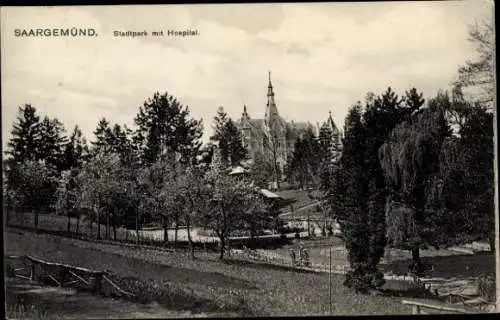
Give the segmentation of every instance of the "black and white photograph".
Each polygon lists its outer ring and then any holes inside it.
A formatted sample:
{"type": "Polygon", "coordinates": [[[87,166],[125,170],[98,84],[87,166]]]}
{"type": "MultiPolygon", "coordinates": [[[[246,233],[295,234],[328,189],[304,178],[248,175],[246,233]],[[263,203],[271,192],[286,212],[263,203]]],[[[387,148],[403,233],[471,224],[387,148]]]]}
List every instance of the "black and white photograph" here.
{"type": "Polygon", "coordinates": [[[437,314],[483,314],[500,312],[500,223],[498,213],[498,177],[494,1],[482,0],[445,1],[297,2],[71,6],[5,6],[1,8],[1,81],[4,304],[6,319],[110,319],[286,317],[437,314]]]}

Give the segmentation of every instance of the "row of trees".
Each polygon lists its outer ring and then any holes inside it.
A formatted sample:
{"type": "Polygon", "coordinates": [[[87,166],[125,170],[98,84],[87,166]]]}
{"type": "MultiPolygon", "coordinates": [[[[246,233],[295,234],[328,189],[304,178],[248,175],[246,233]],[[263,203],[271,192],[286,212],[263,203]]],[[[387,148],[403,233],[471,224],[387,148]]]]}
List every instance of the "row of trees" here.
{"type": "Polygon", "coordinates": [[[338,158],[342,150],[340,132],[334,127],[327,122],[321,127],[317,136],[312,128],[308,128],[305,132],[297,137],[291,157],[290,155],[286,168],[286,173],[287,181],[298,186],[302,189],[309,187],[326,190],[330,184],[332,173],[335,169],[338,158]]]}
{"type": "Polygon", "coordinates": [[[331,177],[331,186],[326,197],[330,203],[331,213],[339,220],[348,252],[352,271],[346,278],[346,284],[363,291],[383,285],[382,275],[377,266],[387,246],[411,251],[413,259],[410,269],[418,274],[422,273],[425,267],[420,260],[420,250],[429,246],[438,248],[476,240],[488,240],[494,250],[493,175],[493,115],[479,104],[471,105],[456,91],[452,98],[442,92],[426,103],[416,89],[409,90],[402,99],[389,88],[385,93],[372,99],[367,99],[364,106],[359,103],[351,108],[345,123],[342,155],[331,177]]]}
{"type": "Polygon", "coordinates": [[[454,86],[451,97],[445,92],[440,92],[426,103],[421,93],[413,88],[401,98],[390,89],[380,95],[368,94],[364,106],[359,102],[351,108],[345,121],[342,155],[331,177],[326,199],[330,202],[331,212],[340,222],[352,270],[347,274],[345,284],[362,292],[379,287],[384,283],[382,274],[377,266],[387,246],[411,251],[413,259],[410,270],[420,275],[426,268],[420,260],[420,250],[429,246],[437,248],[477,240],[489,240],[491,250],[495,248],[493,161],[494,157],[493,116],[490,110],[494,95],[491,87],[494,83],[493,73],[494,39],[490,24],[471,28],[471,39],[478,44],[480,55],[478,62],[468,62],[459,69],[459,77],[454,86]],[[482,94],[465,96],[462,89],[473,85],[482,94]]]}
{"type": "Polygon", "coordinates": [[[202,121],[190,118],[188,109],[167,93],[161,95],[157,93],[141,106],[135,119],[136,129],[132,130],[118,124],[112,125],[105,119],[100,119],[94,132],[95,139],[89,148],[77,127],[69,139],[65,137],[64,128],[57,119],[52,119],[52,131],[39,129],[49,126],[40,121],[34,107],[27,105],[19,109],[19,116],[12,132],[4,174],[4,189],[7,195],[6,204],[14,212],[34,211],[36,229],[39,212],[55,210],[59,214],[68,216],[68,231],[72,216],[77,218],[76,231],[80,231],[80,221],[82,217],[89,222],[89,234],[93,233],[92,222],[97,222],[96,237],[101,238],[101,229],[104,225],[106,238],[116,237],[117,228],[121,226],[135,227],[138,236],[140,225],[153,221],[160,222],[164,228],[164,241],[169,242],[167,228],[173,221],[176,227],[183,224],[187,226],[189,243],[193,249],[191,231],[193,226],[212,229],[220,239],[222,259],[229,234],[237,230],[244,230],[255,236],[261,229],[276,227],[276,215],[248,179],[228,176],[228,168],[246,157],[246,151],[241,144],[241,138],[232,121],[221,109],[215,120],[215,133],[213,139],[219,146],[211,149],[209,158],[200,157],[201,135],[203,130],[202,121]]]}

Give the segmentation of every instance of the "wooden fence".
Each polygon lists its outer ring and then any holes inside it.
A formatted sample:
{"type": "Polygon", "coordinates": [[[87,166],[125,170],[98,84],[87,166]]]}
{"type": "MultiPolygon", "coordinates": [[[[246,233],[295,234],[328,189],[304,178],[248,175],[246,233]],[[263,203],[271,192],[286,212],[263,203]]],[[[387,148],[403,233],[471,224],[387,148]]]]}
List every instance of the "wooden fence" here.
{"type": "Polygon", "coordinates": [[[490,312],[489,308],[468,308],[464,305],[463,307],[459,306],[452,306],[452,305],[437,301],[427,301],[415,299],[410,300],[403,300],[402,304],[412,306],[412,314],[416,315],[423,314],[474,314],[480,312],[490,312]]]}
{"type": "Polygon", "coordinates": [[[46,279],[50,280],[54,284],[61,287],[76,287],[93,291],[96,294],[101,294],[102,290],[103,284],[108,284],[111,290],[122,296],[134,297],[134,295],[123,290],[110,279],[106,271],[100,271],[59,263],[45,261],[28,255],[21,256],[6,256],[7,276],[15,277],[27,280],[33,281],[46,279]]]}

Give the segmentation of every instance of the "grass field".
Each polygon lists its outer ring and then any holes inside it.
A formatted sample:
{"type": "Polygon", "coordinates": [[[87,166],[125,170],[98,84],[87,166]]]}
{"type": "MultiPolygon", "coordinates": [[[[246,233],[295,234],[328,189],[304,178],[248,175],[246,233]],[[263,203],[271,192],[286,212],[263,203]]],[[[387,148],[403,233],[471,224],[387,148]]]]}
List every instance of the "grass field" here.
{"type": "MultiPolygon", "coordinates": [[[[43,259],[71,264],[96,269],[106,269],[116,276],[121,286],[143,297],[145,302],[157,301],[162,307],[178,310],[190,310],[196,312],[236,313],[240,315],[277,316],[298,315],[329,315],[328,292],[328,275],[293,271],[295,270],[233,260],[222,262],[217,259],[215,254],[205,253],[198,253],[195,260],[189,259],[185,253],[172,253],[149,249],[126,248],[108,244],[100,244],[42,234],[6,232],[5,250],[7,254],[30,254],[43,259]]],[[[411,310],[402,304],[399,297],[370,296],[356,295],[342,285],[343,277],[333,276],[332,283],[334,294],[332,300],[332,314],[340,315],[408,314],[411,310]]]]}

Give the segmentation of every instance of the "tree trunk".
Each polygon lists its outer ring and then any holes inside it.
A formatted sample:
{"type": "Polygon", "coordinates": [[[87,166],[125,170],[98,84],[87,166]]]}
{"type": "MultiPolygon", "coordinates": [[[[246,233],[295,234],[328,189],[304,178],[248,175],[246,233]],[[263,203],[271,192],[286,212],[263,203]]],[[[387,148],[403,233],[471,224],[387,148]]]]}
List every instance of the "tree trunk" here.
{"type": "Polygon", "coordinates": [[[97,210],[97,239],[101,239],[101,231],[100,210],[97,210]]]}
{"type": "Polygon", "coordinates": [[[139,212],[140,211],[136,210],[136,236],[137,238],[136,241],[138,245],[140,243],[139,234],[139,212]]]}
{"type": "Polygon", "coordinates": [[[93,212],[90,212],[89,221],[88,227],[89,231],[89,235],[90,239],[92,237],[93,221],[93,212]]]}
{"type": "Polygon", "coordinates": [[[117,211],[119,210],[115,209],[114,208],[113,222],[112,220],[113,230],[113,238],[115,242],[117,239],[117,211]]]}
{"type": "Polygon", "coordinates": [[[35,230],[38,232],[39,213],[38,210],[35,210],[34,212],[34,216],[35,230]]]}
{"type": "Polygon", "coordinates": [[[177,248],[178,236],[178,230],[179,218],[177,214],[176,213],[175,220],[175,225],[174,242],[174,250],[178,249],[177,248]]]}
{"type": "Polygon", "coordinates": [[[76,232],[77,236],[79,234],[80,220],[80,213],[79,215],[78,213],[77,218],[76,232]]]}
{"type": "Polygon", "coordinates": [[[8,209],[7,207],[6,214],[6,224],[7,228],[9,226],[10,216],[10,211],[13,210],[9,207],[8,209]]]}
{"type": "Polygon", "coordinates": [[[168,243],[168,222],[166,216],[164,216],[162,217],[163,221],[163,232],[164,230],[163,241],[166,246],[168,243]]]}
{"type": "Polygon", "coordinates": [[[310,220],[310,216],[308,213],[307,220],[307,228],[308,236],[310,239],[311,235],[311,231],[310,220]]]}
{"type": "Polygon", "coordinates": [[[186,220],[187,233],[189,244],[191,256],[194,260],[195,256],[194,249],[194,245],[191,237],[190,228],[190,220],[188,216],[186,220]]]}
{"type": "Polygon", "coordinates": [[[67,230],[68,234],[70,233],[71,229],[71,221],[70,210],[67,210],[67,230]]]}
{"type": "Polygon", "coordinates": [[[106,212],[106,230],[105,235],[106,239],[108,239],[109,241],[110,227],[110,214],[108,209],[106,212]]]}
{"type": "Polygon", "coordinates": [[[220,235],[219,233],[220,245],[220,254],[219,259],[221,259],[221,261],[224,257],[225,242],[225,238],[222,233],[220,235]]]}
{"type": "Polygon", "coordinates": [[[21,212],[21,216],[20,214],[21,220],[21,227],[25,228],[24,227],[25,223],[24,222],[25,219],[24,218],[25,214],[24,216],[24,211],[22,208],[21,212]]]}
{"type": "Polygon", "coordinates": [[[495,252],[496,241],[495,236],[495,232],[491,232],[489,238],[490,252],[496,253],[495,252]]]}
{"type": "Polygon", "coordinates": [[[417,272],[417,274],[419,270],[421,265],[420,255],[420,251],[419,247],[415,247],[411,249],[412,257],[412,263],[414,267],[415,272],[417,272]]]}

